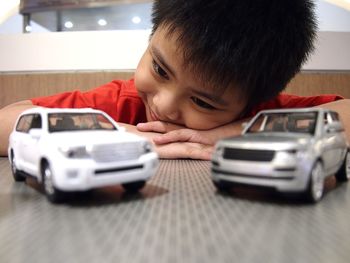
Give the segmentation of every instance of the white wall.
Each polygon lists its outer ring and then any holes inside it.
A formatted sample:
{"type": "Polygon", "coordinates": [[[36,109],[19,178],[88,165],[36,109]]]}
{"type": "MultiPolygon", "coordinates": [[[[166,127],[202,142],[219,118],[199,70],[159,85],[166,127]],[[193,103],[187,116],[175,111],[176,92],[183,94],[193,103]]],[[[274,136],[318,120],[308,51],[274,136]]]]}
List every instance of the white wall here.
{"type": "MultiPolygon", "coordinates": [[[[114,70],[135,69],[139,60],[148,44],[149,31],[91,31],[87,32],[70,32],[52,33],[18,34],[0,36],[0,72],[23,71],[53,71],[64,70],[68,71],[75,70],[114,70]]],[[[308,70],[350,70],[350,32],[319,32],[316,51],[310,58],[310,59],[303,69],[308,70]]]]}
{"type": "Polygon", "coordinates": [[[316,8],[315,12],[317,16],[318,20],[319,28],[320,31],[325,31],[346,32],[350,32],[350,11],[335,5],[329,3],[322,0],[318,0],[316,3],[316,8]]]}
{"type": "Polygon", "coordinates": [[[316,44],[316,49],[308,61],[303,67],[304,70],[332,70],[339,71],[350,70],[350,32],[318,32],[318,38],[316,44]]]}
{"type": "Polygon", "coordinates": [[[88,32],[73,32],[22,34],[17,34],[0,36],[0,72],[21,71],[44,71],[67,70],[112,70],[135,69],[140,58],[147,46],[148,41],[149,31],[90,31],[88,32]]]}

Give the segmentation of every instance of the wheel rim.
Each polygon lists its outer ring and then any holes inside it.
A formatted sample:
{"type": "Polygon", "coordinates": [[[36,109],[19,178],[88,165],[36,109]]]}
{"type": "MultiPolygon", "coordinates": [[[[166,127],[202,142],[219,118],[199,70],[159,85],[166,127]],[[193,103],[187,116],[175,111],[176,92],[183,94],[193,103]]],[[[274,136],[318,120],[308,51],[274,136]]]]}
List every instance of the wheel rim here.
{"type": "Polygon", "coordinates": [[[322,196],[323,195],[324,183],[323,172],[322,167],[320,163],[319,164],[318,162],[312,171],[311,177],[312,176],[311,180],[312,180],[311,190],[312,192],[312,196],[315,201],[319,200],[322,196]]]}
{"type": "Polygon", "coordinates": [[[347,152],[346,157],[345,170],[347,179],[350,179],[350,152],[347,152]]]}
{"type": "Polygon", "coordinates": [[[54,194],[55,190],[54,189],[52,177],[52,173],[49,167],[47,165],[44,170],[44,184],[45,192],[50,195],[54,194]]]}

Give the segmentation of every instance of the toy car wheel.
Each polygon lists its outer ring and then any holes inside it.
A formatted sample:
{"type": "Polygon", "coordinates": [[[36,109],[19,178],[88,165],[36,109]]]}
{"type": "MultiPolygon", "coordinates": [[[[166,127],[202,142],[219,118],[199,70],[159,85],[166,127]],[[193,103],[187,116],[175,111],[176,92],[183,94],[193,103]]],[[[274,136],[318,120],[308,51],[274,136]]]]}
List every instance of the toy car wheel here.
{"type": "Polygon", "coordinates": [[[309,183],[308,188],[306,191],[306,196],[308,200],[314,203],[318,202],[322,197],[324,192],[324,174],[323,167],[320,161],[317,161],[313,167],[310,173],[309,183]]]}
{"type": "Polygon", "coordinates": [[[213,183],[218,190],[223,192],[227,192],[230,191],[233,186],[233,183],[222,181],[213,181],[213,183]]]}
{"type": "Polygon", "coordinates": [[[15,181],[24,181],[25,179],[26,178],[22,175],[21,174],[18,170],[16,166],[16,161],[15,156],[13,153],[11,156],[11,169],[13,176],[13,177],[15,181]]]}
{"type": "Polygon", "coordinates": [[[347,151],[344,161],[342,165],[338,171],[335,175],[337,181],[341,182],[345,182],[349,180],[350,178],[350,151],[347,151]]]}
{"type": "Polygon", "coordinates": [[[140,190],[145,186],[146,182],[144,181],[138,181],[134,182],[122,184],[123,188],[128,192],[132,192],[132,193],[136,192],[140,190]]]}
{"type": "Polygon", "coordinates": [[[49,164],[47,163],[45,163],[42,168],[42,182],[45,194],[50,202],[55,203],[62,201],[64,197],[64,192],[59,190],[54,186],[53,179],[53,174],[49,164]]]}
{"type": "Polygon", "coordinates": [[[122,185],[125,190],[129,192],[136,192],[143,188],[145,186],[146,182],[144,181],[135,181],[137,182],[133,182],[122,184],[122,185]]]}

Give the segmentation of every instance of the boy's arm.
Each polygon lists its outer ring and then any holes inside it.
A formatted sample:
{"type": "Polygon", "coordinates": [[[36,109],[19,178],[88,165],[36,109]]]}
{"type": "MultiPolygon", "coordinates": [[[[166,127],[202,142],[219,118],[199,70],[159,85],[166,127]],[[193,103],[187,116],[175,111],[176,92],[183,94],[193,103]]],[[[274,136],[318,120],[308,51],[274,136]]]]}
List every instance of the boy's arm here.
{"type": "Polygon", "coordinates": [[[1,127],[0,132],[0,156],[7,156],[7,152],[9,139],[10,132],[11,133],[16,120],[20,113],[27,109],[35,107],[30,100],[25,100],[23,101],[17,102],[9,105],[1,109],[0,110],[0,123],[1,127]]]}

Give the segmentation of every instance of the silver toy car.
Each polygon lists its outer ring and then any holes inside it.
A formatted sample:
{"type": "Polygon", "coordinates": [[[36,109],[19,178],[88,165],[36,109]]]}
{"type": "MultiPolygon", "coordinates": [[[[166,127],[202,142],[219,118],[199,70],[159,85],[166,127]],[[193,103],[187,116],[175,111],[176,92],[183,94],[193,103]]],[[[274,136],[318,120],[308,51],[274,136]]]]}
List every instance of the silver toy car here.
{"type": "Polygon", "coordinates": [[[158,154],[154,151],[150,142],[144,138],[126,131],[121,127],[108,115],[102,111],[90,109],[52,109],[39,107],[24,111],[19,117],[11,134],[9,140],[8,156],[10,161],[13,175],[16,181],[23,181],[27,175],[32,176],[42,183],[45,193],[50,201],[55,202],[63,200],[66,192],[83,191],[111,185],[120,184],[127,190],[134,191],[141,189],[149,178],[155,174],[159,163],[158,154]]]}
{"type": "Polygon", "coordinates": [[[330,110],[318,108],[302,108],[298,109],[267,110],[259,112],[244,128],[241,136],[220,140],[216,145],[212,160],[212,179],[216,187],[220,190],[227,190],[235,184],[241,184],[271,187],[281,192],[303,193],[310,202],[317,202],[322,198],[324,191],[324,181],[327,176],[335,175],[338,181],[347,181],[350,177],[350,164],[349,145],[345,136],[343,127],[336,112],[330,110]]]}

